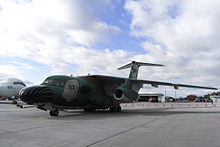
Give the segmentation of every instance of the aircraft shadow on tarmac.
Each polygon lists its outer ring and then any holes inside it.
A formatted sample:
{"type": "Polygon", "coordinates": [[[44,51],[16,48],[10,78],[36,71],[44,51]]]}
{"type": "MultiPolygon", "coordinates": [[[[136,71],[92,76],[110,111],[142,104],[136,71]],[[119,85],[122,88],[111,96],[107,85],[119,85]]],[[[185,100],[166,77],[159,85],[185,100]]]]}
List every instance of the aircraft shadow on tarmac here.
{"type": "Polygon", "coordinates": [[[57,119],[64,120],[93,120],[111,118],[130,117],[139,115],[146,116],[166,116],[170,115],[187,114],[211,114],[220,113],[220,110],[213,111],[210,111],[210,109],[206,111],[207,110],[200,111],[195,109],[195,112],[193,109],[189,110],[174,110],[177,108],[158,108],[152,109],[138,109],[126,110],[122,110],[122,112],[118,113],[106,111],[102,110],[104,111],[86,112],[81,111],[83,110],[77,110],[66,112],[61,113],[61,115],[57,117],[48,117],[48,119],[52,119],[57,120],[57,119]]]}

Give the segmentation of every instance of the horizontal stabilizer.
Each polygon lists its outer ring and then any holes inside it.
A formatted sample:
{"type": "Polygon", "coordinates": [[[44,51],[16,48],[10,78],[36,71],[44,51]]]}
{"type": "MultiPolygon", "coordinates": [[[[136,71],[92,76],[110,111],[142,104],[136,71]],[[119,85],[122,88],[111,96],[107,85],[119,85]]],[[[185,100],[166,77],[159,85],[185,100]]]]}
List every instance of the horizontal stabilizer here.
{"type": "Polygon", "coordinates": [[[132,67],[133,64],[134,66],[134,64],[138,66],[165,66],[161,64],[158,64],[148,63],[140,62],[132,61],[132,62],[128,64],[118,68],[118,70],[126,69],[132,67]]]}
{"type": "Polygon", "coordinates": [[[140,62],[132,61],[132,62],[128,64],[118,68],[118,70],[127,69],[127,68],[131,68],[129,76],[129,78],[136,79],[137,79],[139,67],[142,66],[163,66],[165,65],[158,64],[148,63],[140,62]]]}

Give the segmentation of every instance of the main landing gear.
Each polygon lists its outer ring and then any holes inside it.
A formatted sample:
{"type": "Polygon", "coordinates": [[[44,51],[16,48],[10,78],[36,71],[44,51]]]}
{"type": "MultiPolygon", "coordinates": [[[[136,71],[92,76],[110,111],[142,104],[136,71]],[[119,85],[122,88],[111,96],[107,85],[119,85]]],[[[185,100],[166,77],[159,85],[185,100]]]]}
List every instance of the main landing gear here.
{"type": "Polygon", "coordinates": [[[51,115],[49,116],[58,116],[59,115],[59,111],[56,109],[52,110],[51,110],[49,114],[51,115]]]}
{"type": "Polygon", "coordinates": [[[121,106],[116,106],[118,107],[113,107],[109,109],[111,113],[112,112],[121,112],[121,106]]]}
{"type": "MultiPolygon", "coordinates": [[[[57,109],[52,109],[54,110],[50,110],[50,113],[49,111],[50,116],[55,116],[56,118],[59,114],[59,110],[57,109]]],[[[109,111],[112,112],[121,112],[121,106],[116,106],[118,107],[113,107],[109,108],[109,111]]],[[[96,110],[93,108],[85,108],[84,111],[87,112],[92,112],[96,110]]]]}

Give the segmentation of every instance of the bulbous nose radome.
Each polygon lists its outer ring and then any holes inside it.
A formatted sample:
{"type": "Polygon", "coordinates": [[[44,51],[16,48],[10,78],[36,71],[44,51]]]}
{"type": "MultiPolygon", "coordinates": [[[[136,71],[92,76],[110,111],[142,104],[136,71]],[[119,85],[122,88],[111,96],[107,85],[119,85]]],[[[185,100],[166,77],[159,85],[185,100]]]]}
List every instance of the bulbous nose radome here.
{"type": "Polygon", "coordinates": [[[50,102],[50,101],[53,97],[53,92],[49,87],[41,85],[37,85],[39,86],[33,86],[24,88],[20,90],[19,95],[20,99],[25,102],[29,104],[45,102],[50,102]]]}

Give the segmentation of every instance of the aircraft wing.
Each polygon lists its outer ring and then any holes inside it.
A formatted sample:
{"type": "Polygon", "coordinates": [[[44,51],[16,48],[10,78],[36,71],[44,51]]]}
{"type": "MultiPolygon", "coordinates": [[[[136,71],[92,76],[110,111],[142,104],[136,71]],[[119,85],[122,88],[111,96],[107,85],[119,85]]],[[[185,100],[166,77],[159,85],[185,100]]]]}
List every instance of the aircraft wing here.
{"type": "Polygon", "coordinates": [[[166,82],[155,81],[147,80],[132,79],[126,78],[115,77],[111,76],[97,75],[91,75],[93,76],[89,76],[94,78],[100,80],[104,82],[113,83],[124,83],[126,79],[127,80],[130,80],[134,82],[134,83],[141,84],[148,84],[154,87],[158,87],[160,85],[167,86],[171,86],[175,88],[176,89],[178,89],[180,87],[195,88],[206,89],[217,90],[217,88],[209,87],[200,86],[194,85],[182,84],[178,84],[166,82]]]}
{"type": "Polygon", "coordinates": [[[172,86],[176,89],[178,89],[180,87],[192,88],[207,89],[217,90],[217,88],[209,87],[200,86],[194,85],[182,84],[178,84],[166,82],[153,81],[147,80],[133,80],[139,82],[140,82],[144,84],[149,84],[154,87],[158,87],[160,85],[168,86],[172,86]]]}

